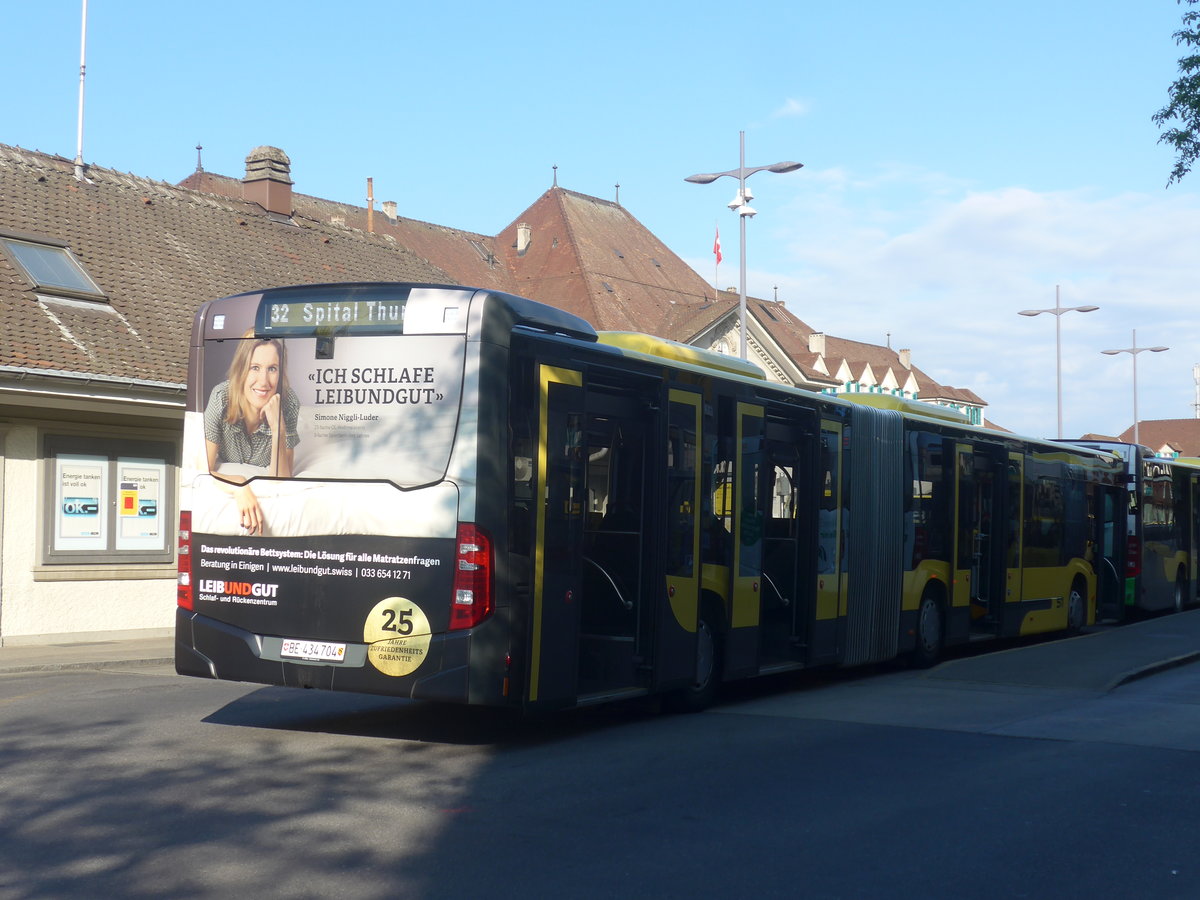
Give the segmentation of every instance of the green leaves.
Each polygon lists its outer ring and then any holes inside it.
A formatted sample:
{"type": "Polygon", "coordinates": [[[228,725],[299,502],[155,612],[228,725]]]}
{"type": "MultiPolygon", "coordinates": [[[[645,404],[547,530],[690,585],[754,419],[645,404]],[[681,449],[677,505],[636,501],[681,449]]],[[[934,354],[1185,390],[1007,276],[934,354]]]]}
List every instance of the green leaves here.
{"type": "MultiPolygon", "coordinates": [[[[1200,156],[1200,53],[1192,53],[1181,58],[1179,62],[1181,77],[1172,84],[1168,91],[1170,102],[1152,116],[1152,121],[1163,129],[1158,141],[1173,146],[1176,152],[1176,161],[1167,182],[1167,186],[1182,180],[1200,156]]],[[[1200,49],[1200,11],[1190,10],[1181,16],[1185,28],[1173,34],[1178,44],[1200,49]]],[[[1193,6],[1198,0],[1178,0],[1193,6]]]]}

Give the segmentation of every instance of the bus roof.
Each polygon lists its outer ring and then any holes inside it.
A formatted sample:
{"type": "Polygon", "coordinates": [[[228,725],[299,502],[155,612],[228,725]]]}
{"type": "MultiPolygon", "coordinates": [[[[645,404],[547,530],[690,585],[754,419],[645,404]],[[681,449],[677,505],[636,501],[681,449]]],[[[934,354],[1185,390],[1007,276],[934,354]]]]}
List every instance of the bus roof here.
{"type": "Polygon", "coordinates": [[[881,409],[894,410],[909,415],[938,419],[962,425],[972,425],[970,419],[960,411],[952,408],[887,394],[855,393],[839,395],[841,398],[856,404],[881,409]]]}
{"type": "Polygon", "coordinates": [[[603,331],[598,333],[598,343],[674,361],[730,373],[759,380],[766,380],[766,376],[758,366],[746,360],[666,339],[636,332],[603,331]]]}

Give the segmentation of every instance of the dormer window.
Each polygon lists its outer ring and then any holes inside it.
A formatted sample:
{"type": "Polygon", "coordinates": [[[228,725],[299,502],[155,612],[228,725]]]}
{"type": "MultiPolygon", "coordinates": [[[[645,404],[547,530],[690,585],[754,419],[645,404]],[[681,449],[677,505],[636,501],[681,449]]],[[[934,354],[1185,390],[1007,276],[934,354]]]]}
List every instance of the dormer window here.
{"type": "Polygon", "coordinates": [[[35,291],[55,296],[107,302],[107,297],[70,250],[66,242],[44,237],[0,232],[0,247],[29,282],[35,291]]]}

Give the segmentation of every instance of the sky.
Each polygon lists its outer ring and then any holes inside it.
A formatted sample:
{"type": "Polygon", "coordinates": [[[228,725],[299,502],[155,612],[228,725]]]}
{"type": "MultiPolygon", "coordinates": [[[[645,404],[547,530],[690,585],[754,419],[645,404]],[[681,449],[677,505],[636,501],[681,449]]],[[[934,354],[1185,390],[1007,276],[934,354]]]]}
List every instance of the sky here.
{"type": "MultiPolygon", "coordinates": [[[[703,186],[683,181],[689,174],[737,169],[742,133],[747,167],[797,160],[805,167],[788,175],[760,172],[749,181],[758,215],[747,223],[747,293],[780,301],[812,328],[836,336],[912,350],[913,363],[942,383],[972,389],[988,403],[987,420],[1030,436],[1057,436],[1056,331],[1060,331],[1064,435],[1120,432],[1132,425],[1135,400],[1141,420],[1196,416],[1200,331],[1200,171],[1167,188],[1174,157],[1150,117],[1166,103],[1184,51],[1173,38],[1186,8],[1171,0],[1013,0],[1002,4],[942,0],[756,3],[733,14],[733,4],[611,0],[606,4],[340,1],[248,5],[219,0],[183,5],[153,0],[90,0],[88,10],[83,156],[88,163],[176,183],[195,171],[199,144],[204,169],[240,178],[250,150],[267,144],[287,151],[297,192],[365,206],[368,177],[376,203],[394,199],[402,216],[494,236],[553,185],[620,203],[703,276],[725,288],[738,285],[740,240],[731,177],[703,186]],[[1019,310],[1097,305],[1096,312],[1021,317],[1019,310]],[[1168,351],[1103,355],[1102,350],[1168,346],[1168,351]],[[718,227],[725,261],[715,272],[712,245],[718,227]]],[[[47,0],[6,9],[0,81],[7,85],[0,142],[74,158],[77,149],[82,1],[47,0]]]]}

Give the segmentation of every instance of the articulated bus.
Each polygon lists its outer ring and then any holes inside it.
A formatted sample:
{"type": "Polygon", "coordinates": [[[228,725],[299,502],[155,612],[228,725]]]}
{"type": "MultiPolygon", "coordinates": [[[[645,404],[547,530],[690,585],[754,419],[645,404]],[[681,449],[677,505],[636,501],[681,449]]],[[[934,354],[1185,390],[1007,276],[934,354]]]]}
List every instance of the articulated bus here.
{"type": "Polygon", "coordinates": [[[1085,441],[1085,446],[1113,453],[1122,459],[1126,472],[1128,495],[1125,533],[1128,544],[1122,603],[1117,609],[1100,609],[1101,616],[1120,620],[1131,614],[1145,612],[1178,611],[1198,601],[1198,562],[1200,551],[1200,460],[1157,458],[1150,448],[1133,444],[1107,441],[1085,441]]]}
{"type": "Polygon", "coordinates": [[[1082,628],[1110,590],[1097,571],[1124,566],[1122,542],[1103,539],[1119,529],[1126,491],[1123,465],[1110,453],[977,428],[953,411],[878,395],[859,403],[772,383],[751,363],[644,335],[599,332],[574,315],[515,296],[464,287],[365,283],[277,288],[210,301],[197,314],[192,333],[182,475],[176,669],[186,675],[538,711],[656,693],[678,710],[706,706],[720,682],[791,669],[857,665],[903,657],[931,665],[948,644],[1082,628]]]}

